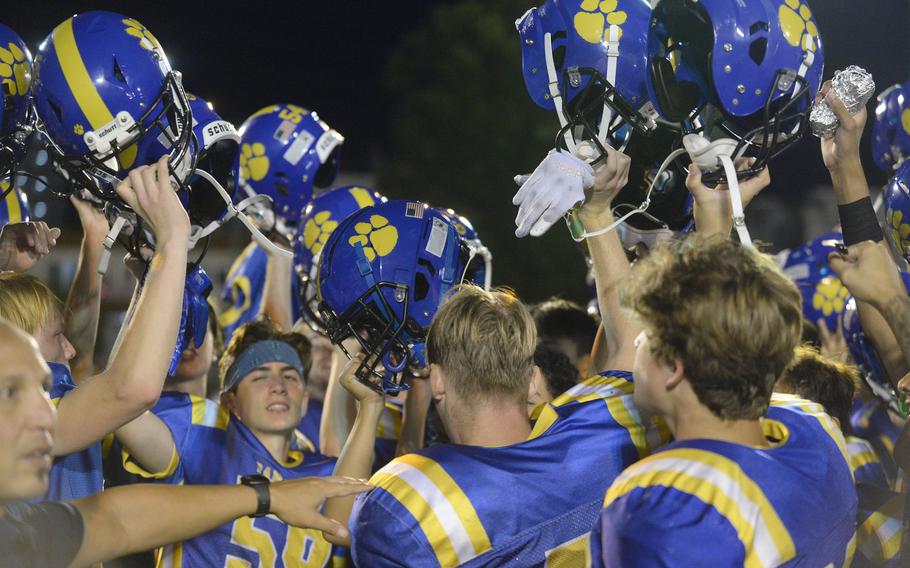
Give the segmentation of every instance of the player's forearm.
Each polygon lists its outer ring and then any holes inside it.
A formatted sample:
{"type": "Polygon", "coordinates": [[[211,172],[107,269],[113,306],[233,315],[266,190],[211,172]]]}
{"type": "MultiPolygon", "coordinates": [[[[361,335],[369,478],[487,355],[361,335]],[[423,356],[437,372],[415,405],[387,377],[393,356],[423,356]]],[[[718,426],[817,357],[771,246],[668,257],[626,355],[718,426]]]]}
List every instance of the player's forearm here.
{"type": "Polygon", "coordinates": [[[292,264],[290,260],[270,253],[267,263],[263,307],[264,313],[284,331],[292,330],[293,324],[291,289],[291,280],[292,264]]]}
{"type": "MultiPolygon", "coordinates": [[[[383,403],[370,403],[361,405],[350,434],[342,450],[333,473],[334,476],[347,477],[366,479],[370,477],[372,466],[378,423],[383,411],[383,403]]],[[[346,527],[352,510],[355,497],[339,497],[327,500],[324,510],[325,516],[335,519],[346,527]]],[[[324,532],[325,538],[334,544],[345,546],[350,546],[349,537],[341,538],[324,532]]]]}
{"type": "Polygon", "coordinates": [[[326,392],[320,426],[320,453],[329,456],[339,456],[341,449],[342,441],[347,439],[352,426],[352,422],[349,417],[349,406],[353,405],[352,398],[339,382],[339,375],[347,360],[339,348],[333,347],[331,375],[326,392]]]}
{"type": "Polygon", "coordinates": [[[880,312],[871,305],[864,302],[857,302],[858,313],[864,334],[871,342],[879,356],[889,377],[895,382],[910,370],[897,339],[888,322],[880,312]]]}
{"type": "Polygon", "coordinates": [[[731,209],[728,204],[728,200],[725,199],[726,203],[720,201],[700,204],[696,203],[693,208],[693,214],[696,230],[699,234],[707,236],[712,235],[723,235],[729,237],[733,225],[731,209]]]}
{"type": "MultiPolygon", "coordinates": [[[[613,368],[630,368],[634,354],[634,340],[640,331],[640,326],[631,319],[621,307],[620,296],[620,289],[629,276],[631,269],[630,264],[622,247],[617,231],[613,230],[605,234],[586,239],[593,263],[597,295],[603,326],[608,345],[607,364],[613,368]]],[[[606,226],[613,222],[612,212],[608,209],[598,215],[589,215],[581,219],[589,231],[606,226]]],[[[607,369],[593,369],[599,373],[607,369]]]]}
{"type": "Polygon", "coordinates": [[[100,313],[100,294],[102,279],[97,270],[103,250],[103,245],[93,237],[88,235],[83,238],[77,270],[68,294],[65,307],[66,319],[66,335],[74,347],[76,354],[70,365],[77,383],[93,374],[94,368],[93,359],[100,313]]]}
{"type": "Polygon", "coordinates": [[[433,401],[428,379],[411,379],[411,388],[407,393],[407,397],[404,403],[404,412],[400,435],[396,448],[396,457],[414,452],[424,447],[426,424],[430,406],[433,401]]]}
{"type": "Polygon", "coordinates": [[[910,367],[910,297],[904,291],[900,291],[893,296],[878,303],[877,307],[887,322],[899,346],[905,361],[910,367]]]}
{"type": "Polygon", "coordinates": [[[857,201],[870,196],[867,181],[858,155],[853,159],[847,160],[836,168],[830,171],[833,187],[838,205],[843,205],[857,201]]]}
{"type": "Polygon", "coordinates": [[[74,566],[86,566],[105,560],[185,540],[215,528],[236,518],[254,513],[257,508],[257,498],[253,489],[245,486],[187,486],[133,485],[111,489],[74,503],[82,515],[85,523],[85,536],[74,566]]]}
{"type": "Polygon", "coordinates": [[[158,248],[153,259],[134,314],[120,346],[105,374],[112,376],[118,392],[118,398],[133,400],[137,398],[153,403],[161,389],[175,348],[181,313],[184,290],[187,255],[185,242],[173,241],[158,248]]]}

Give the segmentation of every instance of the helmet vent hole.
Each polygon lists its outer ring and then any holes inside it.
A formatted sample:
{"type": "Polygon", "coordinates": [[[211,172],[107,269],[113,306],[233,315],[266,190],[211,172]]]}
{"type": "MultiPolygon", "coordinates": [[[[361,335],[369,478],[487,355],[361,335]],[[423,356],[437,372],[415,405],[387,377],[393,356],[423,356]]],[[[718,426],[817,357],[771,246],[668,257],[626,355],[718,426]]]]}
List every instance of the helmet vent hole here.
{"type": "Polygon", "coordinates": [[[749,49],[749,55],[750,57],[756,65],[761,65],[765,58],[768,42],[767,38],[759,38],[752,42],[749,49]]]}
{"type": "Polygon", "coordinates": [[[125,85],[127,83],[126,79],[121,67],[116,59],[114,59],[113,64],[113,73],[116,79],[125,85]]]}
{"type": "Polygon", "coordinates": [[[763,21],[757,21],[750,26],[750,35],[753,35],[760,31],[768,32],[770,31],[770,27],[768,23],[763,21]]]}
{"type": "Polygon", "coordinates": [[[414,297],[416,301],[420,301],[426,298],[429,291],[429,283],[426,277],[423,273],[418,273],[415,275],[414,292],[414,297]]]}
{"type": "Polygon", "coordinates": [[[276,183],[275,186],[277,193],[283,197],[287,197],[290,192],[288,187],[286,183],[276,183]]]}

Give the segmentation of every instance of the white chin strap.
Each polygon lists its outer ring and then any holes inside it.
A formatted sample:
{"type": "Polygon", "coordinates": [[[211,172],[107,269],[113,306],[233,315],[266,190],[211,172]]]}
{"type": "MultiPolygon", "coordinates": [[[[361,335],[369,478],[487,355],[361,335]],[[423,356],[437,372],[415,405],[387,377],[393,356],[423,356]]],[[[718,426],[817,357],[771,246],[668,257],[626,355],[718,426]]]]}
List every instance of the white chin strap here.
{"type": "MultiPolygon", "coordinates": [[[[615,90],[618,69],[619,47],[619,43],[620,27],[612,23],[607,33],[607,39],[606,43],[607,51],[607,58],[606,79],[615,90]]],[[[607,138],[613,118],[612,108],[605,101],[597,136],[599,140],[602,144],[606,144],[607,138]]],[[[609,95],[611,100],[614,95],[609,95]]]]}
{"type": "Polygon", "coordinates": [[[120,214],[113,223],[103,242],[104,247],[97,271],[99,275],[104,276],[108,269],[113,247],[119,235],[128,221],[124,215],[120,214]]]}
{"type": "Polygon", "coordinates": [[[230,219],[235,217],[247,228],[258,245],[270,253],[289,258],[293,258],[293,252],[278,246],[266,237],[247,216],[244,212],[247,208],[258,206],[262,200],[268,200],[268,197],[258,195],[247,197],[235,206],[227,192],[213,176],[204,170],[196,170],[195,173],[210,183],[218,192],[227,206],[227,211],[220,220],[213,221],[205,227],[194,226],[189,241],[189,249],[194,248],[198,241],[210,234],[230,219]]]}
{"type": "Polygon", "coordinates": [[[563,111],[562,96],[559,90],[559,78],[556,71],[552,50],[552,40],[551,35],[549,32],[544,35],[544,51],[548,81],[548,88],[550,96],[553,101],[560,124],[561,128],[565,130],[564,137],[567,149],[574,154],[575,148],[575,143],[571,132],[567,128],[568,122],[563,111]]]}
{"type": "Polygon", "coordinates": [[[725,173],[730,196],[733,220],[733,227],[736,231],[742,245],[749,247],[753,247],[753,243],[745,221],[743,204],[736,171],[731,157],[723,154],[719,158],[725,173]]]}

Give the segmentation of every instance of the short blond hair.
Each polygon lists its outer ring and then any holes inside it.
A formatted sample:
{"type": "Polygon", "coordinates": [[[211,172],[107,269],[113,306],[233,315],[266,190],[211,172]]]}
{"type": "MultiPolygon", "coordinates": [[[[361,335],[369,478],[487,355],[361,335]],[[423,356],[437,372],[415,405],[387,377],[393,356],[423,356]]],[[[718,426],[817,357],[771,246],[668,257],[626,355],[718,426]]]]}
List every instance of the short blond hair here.
{"type": "Polygon", "coordinates": [[[695,234],[687,238],[662,244],[636,265],[623,293],[623,301],[642,321],[648,334],[651,354],[669,366],[682,360],[685,374],[699,401],[715,415],[724,420],[756,420],[766,413],[775,382],[793,358],[801,333],[801,298],[797,287],[780,270],[771,257],[720,236],[706,237],[695,234]]]}
{"type": "Polygon", "coordinates": [[[6,319],[27,333],[34,336],[37,332],[48,324],[52,315],[58,313],[62,314],[63,306],[60,300],[44,282],[33,276],[10,271],[0,272],[0,316],[6,319]]]}
{"type": "Polygon", "coordinates": [[[441,366],[457,396],[465,400],[474,400],[490,397],[505,397],[519,402],[526,400],[534,363],[533,358],[537,340],[536,326],[528,310],[512,292],[507,290],[486,291],[474,285],[464,285],[456,287],[439,309],[430,326],[427,336],[427,361],[441,366]]]}

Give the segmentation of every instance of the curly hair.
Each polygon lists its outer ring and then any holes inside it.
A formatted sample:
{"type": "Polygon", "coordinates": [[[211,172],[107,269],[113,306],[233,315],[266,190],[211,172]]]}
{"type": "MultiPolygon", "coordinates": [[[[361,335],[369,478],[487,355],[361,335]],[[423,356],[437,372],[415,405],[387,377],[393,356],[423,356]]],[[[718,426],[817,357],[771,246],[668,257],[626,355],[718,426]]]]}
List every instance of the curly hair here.
{"type": "Polygon", "coordinates": [[[801,299],[798,289],[780,270],[771,257],[720,236],[705,237],[696,234],[658,246],[647,258],[638,262],[623,292],[623,304],[640,318],[648,334],[651,353],[659,360],[670,365],[682,360],[685,375],[700,402],[723,420],[758,419],[766,413],[774,384],[792,358],[801,333],[801,299]]]}
{"type": "Polygon", "coordinates": [[[311,352],[311,343],[303,334],[283,331],[267,318],[262,318],[241,325],[235,332],[224,352],[219,359],[219,382],[220,388],[223,392],[224,382],[228,371],[240,355],[249,347],[257,342],[269,340],[277,340],[286,343],[294,349],[298,354],[304,367],[304,373],[308,376],[312,361],[311,352]]]}

